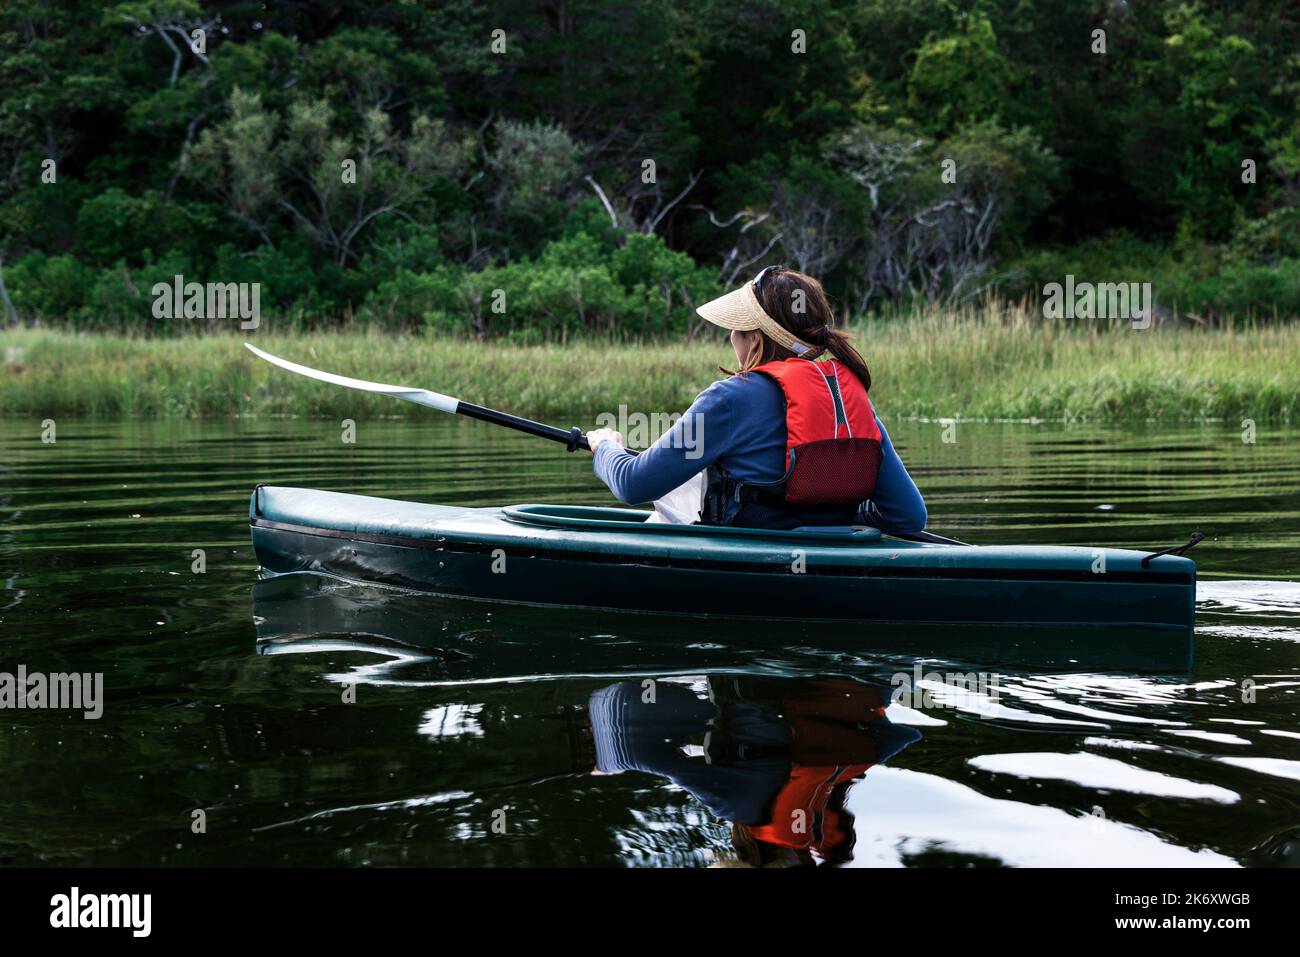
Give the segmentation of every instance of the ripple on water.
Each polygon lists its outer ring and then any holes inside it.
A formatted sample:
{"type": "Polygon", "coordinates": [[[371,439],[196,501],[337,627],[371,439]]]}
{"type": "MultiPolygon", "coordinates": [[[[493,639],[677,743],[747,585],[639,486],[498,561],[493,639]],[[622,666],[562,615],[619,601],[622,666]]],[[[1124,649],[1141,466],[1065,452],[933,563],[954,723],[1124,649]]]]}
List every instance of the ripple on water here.
{"type": "Polygon", "coordinates": [[[1064,644],[972,632],[770,626],[485,608],[329,581],[268,607],[258,596],[246,525],[247,495],[257,481],[467,505],[608,500],[586,458],[479,423],[422,415],[403,421],[360,421],[356,446],[341,446],[337,422],[300,420],[117,424],[60,422],[59,443],[42,446],[31,423],[0,420],[0,644],[5,662],[107,673],[108,707],[98,723],[28,712],[7,715],[0,736],[10,786],[0,801],[0,859],[48,864],[158,864],[704,865],[738,859],[727,814],[768,802],[790,738],[807,768],[833,767],[855,782],[843,795],[854,866],[996,863],[1018,866],[1227,866],[1294,861],[1300,787],[1300,431],[1279,429],[1243,448],[1234,429],[1112,429],[1051,425],[964,425],[961,443],[944,443],[936,425],[891,420],[891,435],[925,493],[936,531],[974,542],[1169,547],[1199,528],[1196,663],[1146,668],[1140,639],[1072,634],[1064,644]],[[678,701],[689,719],[679,728],[647,727],[671,745],[638,768],[596,775],[592,695],[626,681],[678,701]],[[919,698],[891,701],[895,678],[920,662],[926,672],[980,673],[994,686],[970,689],[922,679],[919,698]],[[883,709],[838,716],[818,676],[849,676],[849,700],[876,694],[883,709]],[[214,821],[205,842],[179,841],[166,821],[198,803],[214,821]],[[492,838],[486,809],[508,805],[517,830],[492,838]],[[192,571],[195,548],[206,553],[206,572],[192,571]]]}

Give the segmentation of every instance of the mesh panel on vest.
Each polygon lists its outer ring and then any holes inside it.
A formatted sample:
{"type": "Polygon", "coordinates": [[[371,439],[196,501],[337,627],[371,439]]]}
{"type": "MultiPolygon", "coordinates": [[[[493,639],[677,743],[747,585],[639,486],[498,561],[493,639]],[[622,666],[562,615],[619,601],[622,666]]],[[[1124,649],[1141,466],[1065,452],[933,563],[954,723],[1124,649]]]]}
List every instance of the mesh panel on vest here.
{"type": "Polygon", "coordinates": [[[792,450],[794,462],[785,484],[785,500],[792,504],[808,506],[834,505],[867,500],[874,491],[878,472],[883,455],[880,442],[869,439],[850,438],[821,440],[801,445],[792,450]]]}

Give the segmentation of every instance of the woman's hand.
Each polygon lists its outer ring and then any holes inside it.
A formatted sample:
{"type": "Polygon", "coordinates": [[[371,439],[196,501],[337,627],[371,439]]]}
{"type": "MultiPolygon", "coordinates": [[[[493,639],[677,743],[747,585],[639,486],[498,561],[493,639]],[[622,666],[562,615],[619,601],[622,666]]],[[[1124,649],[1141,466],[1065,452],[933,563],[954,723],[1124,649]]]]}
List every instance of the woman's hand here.
{"type": "Polygon", "coordinates": [[[622,435],[614,429],[602,428],[588,432],[585,436],[590,447],[590,451],[594,454],[600,444],[606,441],[612,441],[621,447],[625,444],[622,435]]]}

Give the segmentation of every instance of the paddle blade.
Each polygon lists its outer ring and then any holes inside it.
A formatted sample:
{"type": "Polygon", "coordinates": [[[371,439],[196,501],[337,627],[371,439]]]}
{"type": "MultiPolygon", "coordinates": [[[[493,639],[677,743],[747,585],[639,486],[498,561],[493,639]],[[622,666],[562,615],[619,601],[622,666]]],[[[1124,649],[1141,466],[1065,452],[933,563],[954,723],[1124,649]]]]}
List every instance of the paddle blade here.
{"type": "Polygon", "coordinates": [[[451,413],[456,413],[460,401],[455,398],[427,390],[386,384],[357,379],[313,369],[276,356],[245,342],[245,347],[259,357],[279,367],[304,376],[335,385],[389,396],[451,413]]]}

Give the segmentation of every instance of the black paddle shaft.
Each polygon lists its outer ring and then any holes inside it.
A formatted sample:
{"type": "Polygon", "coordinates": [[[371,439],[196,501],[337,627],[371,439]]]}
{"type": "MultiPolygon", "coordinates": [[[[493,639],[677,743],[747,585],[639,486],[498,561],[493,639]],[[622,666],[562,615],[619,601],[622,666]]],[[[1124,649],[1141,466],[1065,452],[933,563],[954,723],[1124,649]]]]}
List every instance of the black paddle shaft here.
{"type": "Polygon", "coordinates": [[[581,429],[574,427],[569,430],[534,421],[470,403],[459,401],[456,408],[456,413],[540,437],[563,443],[571,453],[579,449],[589,449],[589,444],[581,429]]]}

